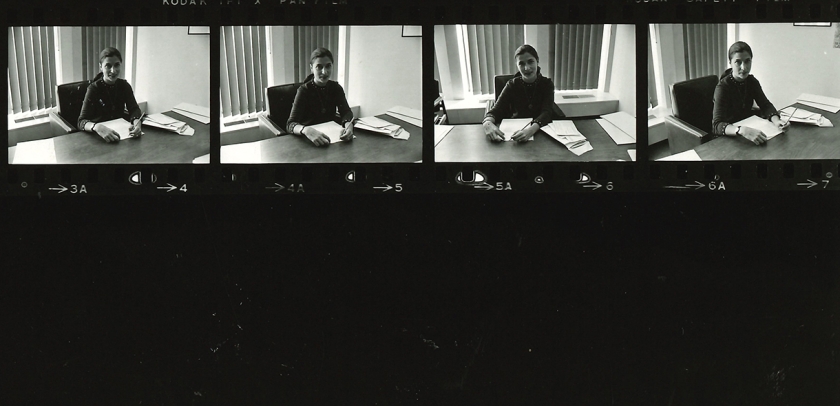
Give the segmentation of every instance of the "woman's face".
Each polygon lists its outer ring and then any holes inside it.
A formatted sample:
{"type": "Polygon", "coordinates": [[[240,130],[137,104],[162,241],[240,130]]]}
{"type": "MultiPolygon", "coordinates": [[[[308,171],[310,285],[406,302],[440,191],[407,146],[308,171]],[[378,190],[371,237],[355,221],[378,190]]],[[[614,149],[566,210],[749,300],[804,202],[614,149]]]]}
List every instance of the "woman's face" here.
{"type": "Polygon", "coordinates": [[[121,63],[120,58],[113,56],[107,57],[101,61],[100,65],[100,69],[103,74],[104,81],[108,84],[114,84],[119,76],[121,68],[121,63]]]}
{"type": "Polygon", "coordinates": [[[313,60],[311,64],[311,71],[314,76],[314,81],[317,85],[322,86],[326,85],[330,78],[333,64],[332,60],[328,57],[320,57],[313,60]]]}
{"type": "Polygon", "coordinates": [[[749,75],[751,69],[752,57],[749,52],[738,52],[734,53],[730,59],[730,66],[732,69],[732,75],[734,79],[738,81],[742,81],[746,80],[749,75]]]}
{"type": "Polygon", "coordinates": [[[531,83],[536,80],[537,76],[538,61],[531,53],[526,52],[522,54],[515,57],[518,69],[522,76],[523,80],[527,83],[531,83]]]}

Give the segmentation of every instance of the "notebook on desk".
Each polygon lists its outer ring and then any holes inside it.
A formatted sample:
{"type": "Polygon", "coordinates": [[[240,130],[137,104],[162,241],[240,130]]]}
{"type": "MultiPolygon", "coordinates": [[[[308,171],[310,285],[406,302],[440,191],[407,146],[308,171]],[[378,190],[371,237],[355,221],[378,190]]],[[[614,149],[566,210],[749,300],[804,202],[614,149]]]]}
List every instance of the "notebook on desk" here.
{"type": "Polygon", "coordinates": [[[96,125],[103,125],[118,133],[121,140],[131,138],[130,133],[131,124],[127,121],[121,118],[116,119],[98,123],[96,125]]]}
{"type": "Polygon", "coordinates": [[[773,138],[783,132],[775,125],[770,121],[757,116],[751,116],[732,125],[738,126],[747,127],[756,129],[760,131],[765,135],[768,140],[773,138]]]}

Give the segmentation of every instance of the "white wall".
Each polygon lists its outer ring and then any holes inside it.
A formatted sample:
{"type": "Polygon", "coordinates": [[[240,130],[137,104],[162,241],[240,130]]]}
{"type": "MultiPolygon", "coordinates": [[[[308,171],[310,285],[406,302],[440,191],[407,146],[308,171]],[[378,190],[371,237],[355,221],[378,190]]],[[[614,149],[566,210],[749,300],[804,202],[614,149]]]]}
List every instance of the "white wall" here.
{"type": "Polygon", "coordinates": [[[348,78],[349,84],[349,103],[359,105],[361,117],[382,114],[389,108],[398,105],[420,110],[422,103],[421,85],[422,75],[422,37],[401,37],[402,26],[354,26],[349,28],[350,34],[348,78]]]}
{"type": "Polygon", "coordinates": [[[186,25],[177,27],[138,27],[136,40],[137,46],[136,83],[132,84],[137,100],[146,100],[148,104],[147,113],[156,113],[165,112],[181,102],[185,102],[210,108],[210,35],[188,35],[186,25]]]}
{"type": "Polygon", "coordinates": [[[833,35],[836,27],[795,27],[791,22],[781,24],[738,24],[739,40],[749,43],[754,55],[751,73],[759,80],[766,95],[778,109],[794,102],[801,93],[809,93],[840,98],[840,49],[833,48],[833,35]]]}
{"type": "Polygon", "coordinates": [[[619,103],[618,110],[625,112],[635,117],[636,115],[636,90],[635,29],[635,25],[617,25],[614,35],[615,39],[613,53],[611,61],[612,68],[610,73],[609,88],[605,91],[619,98],[619,103]]]}

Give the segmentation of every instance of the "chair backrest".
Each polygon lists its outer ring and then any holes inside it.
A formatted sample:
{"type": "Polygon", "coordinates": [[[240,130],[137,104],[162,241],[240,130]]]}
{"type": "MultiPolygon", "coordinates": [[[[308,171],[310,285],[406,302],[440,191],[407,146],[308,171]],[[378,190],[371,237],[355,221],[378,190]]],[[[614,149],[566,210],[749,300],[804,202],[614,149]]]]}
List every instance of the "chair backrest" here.
{"type": "MultiPolygon", "coordinates": [[[[516,75],[496,75],[494,78],[494,84],[495,100],[497,101],[504,87],[508,81],[512,79],[516,75]]],[[[552,119],[560,119],[565,117],[565,115],[559,107],[555,103],[552,106],[553,115],[552,119]]]]}
{"type": "Polygon", "coordinates": [[[271,120],[285,131],[286,127],[292,108],[295,97],[298,89],[303,83],[293,83],[266,88],[266,108],[268,116],[271,120]]]}
{"type": "Polygon", "coordinates": [[[712,128],[712,119],[714,104],[713,99],[716,86],[718,82],[718,77],[713,75],[702,77],[672,84],[670,88],[672,99],[672,112],[675,117],[708,133],[711,133],[712,128]]]}
{"type": "Polygon", "coordinates": [[[57,86],[57,99],[59,111],[59,115],[75,128],[77,124],[84,100],[90,81],[86,80],[57,86]]]}
{"type": "Polygon", "coordinates": [[[494,85],[495,99],[493,100],[498,100],[499,97],[507,82],[512,79],[516,75],[496,75],[494,78],[494,85]]]}

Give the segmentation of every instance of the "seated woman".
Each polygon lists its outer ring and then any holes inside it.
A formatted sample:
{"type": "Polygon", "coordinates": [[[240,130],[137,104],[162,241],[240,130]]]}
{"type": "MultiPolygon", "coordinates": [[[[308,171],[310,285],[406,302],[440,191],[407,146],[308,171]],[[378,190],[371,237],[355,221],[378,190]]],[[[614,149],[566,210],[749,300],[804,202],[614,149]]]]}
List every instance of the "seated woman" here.
{"type": "Polygon", "coordinates": [[[298,89],[287,124],[287,129],[290,133],[304,136],[317,146],[330,145],[330,140],[325,134],[310,126],[330,121],[336,121],[336,110],[340,116],[340,123],[344,129],[340,138],[349,141],[353,139],[353,115],[346,98],[343,88],[335,81],[329,80],[334,62],[332,53],[324,48],[317,48],[311,53],[310,62],[310,68],[311,72],[298,89]]]}
{"type": "Polygon", "coordinates": [[[522,129],[512,134],[512,139],[519,142],[526,141],[544,126],[552,122],[554,95],[554,86],[552,80],[541,75],[539,65],[539,56],[532,46],[525,44],[516,49],[514,56],[519,71],[507,82],[493,107],[485,116],[482,123],[486,135],[490,141],[504,141],[504,133],[498,128],[497,123],[506,118],[533,118],[532,122],[522,129]]]}
{"type": "Polygon", "coordinates": [[[712,132],[717,135],[741,136],[757,145],[761,144],[767,141],[766,135],[758,129],[731,124],[754,115],[752,109],[754,101],[760,109],[760,116],[771,121],[775,125],[782,130],[787,129],[788,123],[782,123],[778,112],[765,95],[757,79],[750,74],[753,54],[749,45],[744,42],[738,41],[731,45],[728,51],[729,67],[721,75],[714,94],[714,104],[712,132]]]}
{"type": "Polygon", "coordinates": [[[88,87],[79,117],[77,127],[82,130],[95,133],[107,142],[119,141],[120,137],[117,132],[99,123],[119,118],[123,118],[132,123],[130,130],[130,137],[139,137],[141,133],[141,124],[139,119],[142,115],[131,86],[127,81],[118,77],[121,69],[122,59],[120,51],[115,48],[109,47],[100,51],[99,64],[100,71],[92,81],[88,87]]]}

